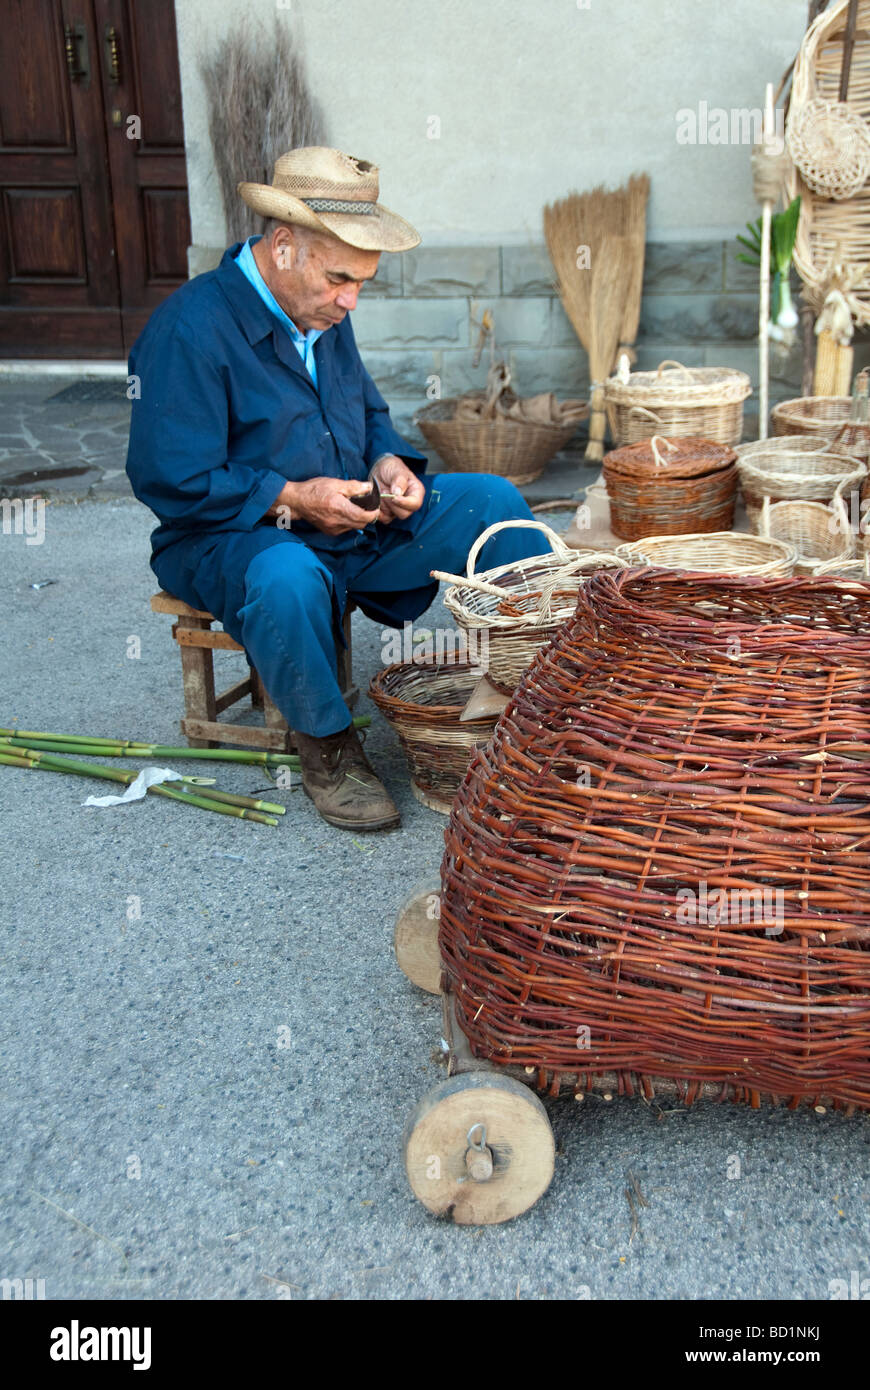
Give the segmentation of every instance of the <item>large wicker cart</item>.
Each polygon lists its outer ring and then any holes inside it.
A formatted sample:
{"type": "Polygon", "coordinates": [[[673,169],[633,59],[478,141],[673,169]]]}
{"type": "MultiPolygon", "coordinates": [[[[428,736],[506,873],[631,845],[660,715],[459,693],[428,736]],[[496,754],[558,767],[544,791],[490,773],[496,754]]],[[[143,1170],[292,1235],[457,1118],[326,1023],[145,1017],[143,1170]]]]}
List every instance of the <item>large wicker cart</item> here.
{"type": "Polygon", "coordinates": [[[398,962],[422,987],[442,991],[449,1077],[420,1101],[405,1127],[404,1157],[410,1186],[428,1210],[462,1224],[499,1223],[525,1211],[545,1192],[554,1171],[553,1133],[540,1097],[634,1096],[690,1104],[701,1099],[853,1111],[870,1108],[870,583],[842,579],[738,577],[635,568],[599,573],[580,591],[577,615],[532,662],[487,746],[474,755],[447,825],[441,880],[405,903],[395,929],[398,962]],[[735,893],[753,882],[778,895],[776,914],[735,916],[735,893]],[[715,884],[727,907],[709,916],[707,893],[715,884]]]}

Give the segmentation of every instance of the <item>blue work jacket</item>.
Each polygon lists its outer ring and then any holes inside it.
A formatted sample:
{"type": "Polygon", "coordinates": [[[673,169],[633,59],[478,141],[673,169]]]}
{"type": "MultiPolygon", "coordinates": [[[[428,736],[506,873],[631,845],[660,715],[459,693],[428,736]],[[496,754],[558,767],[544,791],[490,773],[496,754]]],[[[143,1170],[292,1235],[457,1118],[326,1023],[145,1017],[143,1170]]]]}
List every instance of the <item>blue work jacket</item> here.
{"type": "MultiPolygon", "coordinates": [[[[319,475],[364,480],[381,454],[396,453],[416,474],[422,474],[427,460],[394,429],[387,406],[360,359],[349,315],[323,333],[314,347],[319,387],[314,385],[286,328],[272,313],[234,261],[242,243],[227,249],[217,269],[190,280],[158,306],[132,348],[128,372],[136,378],[126,467],[135,495],[157,515],[160,524],[152,534],[153,555],[190,533],[251,530],[260,524],[287,480],[303,481],[319,475]]],[[[359,531],[330,537],[301,521],[293,521],[293,531],[323,551],[341,553],[361,544],[359,531]]]]}

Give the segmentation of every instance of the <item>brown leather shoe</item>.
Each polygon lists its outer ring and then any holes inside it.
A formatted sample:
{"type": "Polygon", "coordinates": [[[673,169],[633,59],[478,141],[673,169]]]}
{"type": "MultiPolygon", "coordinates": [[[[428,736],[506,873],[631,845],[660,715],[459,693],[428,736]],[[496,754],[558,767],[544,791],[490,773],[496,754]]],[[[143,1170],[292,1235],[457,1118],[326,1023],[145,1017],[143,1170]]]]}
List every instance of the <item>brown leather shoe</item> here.
{"type": "Polygon", "coordinates": [[[347,729],[322,739],[295,732],[304,789],[320,814],[327,822],[340,828],[362,831],[373,831],[399,827],[400,819],[397,808],[366,758],[356,729],[351,724],[347,729]]]}

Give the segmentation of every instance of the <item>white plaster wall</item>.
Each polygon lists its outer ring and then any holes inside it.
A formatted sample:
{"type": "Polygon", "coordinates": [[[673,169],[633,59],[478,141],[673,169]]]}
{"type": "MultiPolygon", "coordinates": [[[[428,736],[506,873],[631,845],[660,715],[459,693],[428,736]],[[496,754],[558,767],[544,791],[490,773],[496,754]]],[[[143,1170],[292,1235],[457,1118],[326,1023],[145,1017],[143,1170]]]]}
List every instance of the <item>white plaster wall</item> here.
{"type": "Polygon", "coordinates": [[[541,242],[541,209],[544,203],[575,189],[622,182],[634,170],[647,170],[652,180],[648,235],[655,240],[730,234],[755,213],[746,145],[677,144],[677,112],[682,108],[760,108],[767,80],[776,84],[798,48],[806,22],[807,0],[176,0],[194,244],[220,246],[226,243],[222,203],[214,176],[198,60],[240,16],[250,25],[290,24],[304,46],[309,79],[326,117],[329,143],[381,166],[381,200],[417,225],[427,246],[541,242]],[[440,117],[440,139],[427,138],[431,116],[440,117]]]}

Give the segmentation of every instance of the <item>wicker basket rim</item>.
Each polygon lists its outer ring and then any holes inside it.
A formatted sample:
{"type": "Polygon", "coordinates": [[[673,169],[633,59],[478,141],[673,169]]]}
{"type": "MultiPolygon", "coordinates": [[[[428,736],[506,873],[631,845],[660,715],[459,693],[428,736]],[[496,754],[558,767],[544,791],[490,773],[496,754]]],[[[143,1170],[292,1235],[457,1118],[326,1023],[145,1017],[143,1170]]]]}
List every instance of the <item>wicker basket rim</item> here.
{"type": "Polygon", "coordinates": [[[737,468],[741,479],[765,481],[772,484],[779,480],[786,484],[792,483],[802,475],[819,483],[829,478],[835,485],[848,481],[856,481],[867,474],[867,466],[861,461],[842,455],[822,455],[808,454],[798,455],[795,459],[793,468],[782,468],[787,458],[779,454],[766,455],[760,452],[747,458],[737,458],[737,468]],[[832,459],[840,459],[842,463],[851,463],[851,468],[826,469],[823,464],[830,463],[832,459]],[[770,463],[763,462],[769,457],[770,463]]]}
{"type": "Polygon", "coordinates": [[[727,405],[742,402],[752,393],[751,379],[746,373],[734,368],[713,368],[671,367],[661,371],[644,371],[632,372],[627,383],[614,376],[605,381],[605,398],[608,403],[625,405],[642,404],[647,407],[657,404],[663,407],[671,405],[727,405]]]}
{"type": "MultiPolygon", "coordinates": [[[[458,719],[468,700],[467,694],[457,704],[423,704],[417,701],[409,701],[382,687],[390,680],[409,680],[423,671],[434,675],[453,670],[457,673],[468,674],[474,672],[478,678],[484,674],[482,667],[470,662],[440,662],[429,659],[425,661],[393,663],[375,674],[370,683],[369,696],[384,713],[400,714],[409,717],[419,710],[421,718],[458,719]]],[[[491,725],[493,721],[491,714],[462,722],[469,727],[491,725]]]]}
{"type": "Polygon", "coordinates": [[[728,546],[736,550],[779,555],[782,560],[794,560],[797,548],[791,543],[776,537],[731,531],[707,532],[700,532],[670,535],[656,535],[622,543],[614,552],[623,558],[652,551],[677,545],[690,549],[724,548],[728,546]]]}
{"type": "Polygon", "coordinates": [[[606,483],[609,474],[615,479],[630,479],[647,481],[684,478],[696,478],[735,470],[736,456],[733,448],[698,436],[661,436],[666,445],[659,452],[663,462],[656,464],[650,439],[643,439],[610,451],[604,457],[602,466],[606,483]],[[675,450],[667,450],[667,444],[675,445],[675,450]]]}

